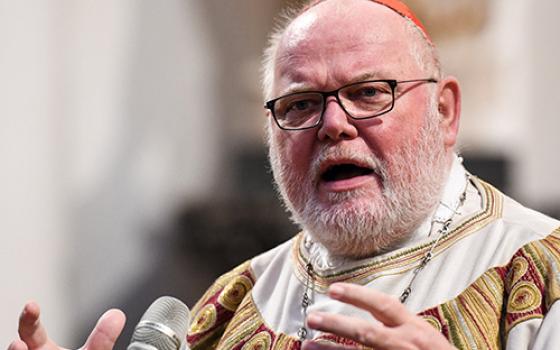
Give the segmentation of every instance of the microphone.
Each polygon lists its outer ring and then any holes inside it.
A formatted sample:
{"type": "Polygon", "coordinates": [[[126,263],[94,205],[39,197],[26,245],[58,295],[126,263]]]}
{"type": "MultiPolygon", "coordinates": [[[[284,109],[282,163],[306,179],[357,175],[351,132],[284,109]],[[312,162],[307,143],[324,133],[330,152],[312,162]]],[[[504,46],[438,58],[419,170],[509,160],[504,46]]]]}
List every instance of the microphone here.
{"type": "Polygon", "coordinates": [[[163,296],[154,301],[143,315],[140,321],[135,328],[129,345],[126,350],[177,350],[184,349],[185,341],[190,318],[190,313],[188,307],[181,301],[173,297],[167,296],[163,296]]]}

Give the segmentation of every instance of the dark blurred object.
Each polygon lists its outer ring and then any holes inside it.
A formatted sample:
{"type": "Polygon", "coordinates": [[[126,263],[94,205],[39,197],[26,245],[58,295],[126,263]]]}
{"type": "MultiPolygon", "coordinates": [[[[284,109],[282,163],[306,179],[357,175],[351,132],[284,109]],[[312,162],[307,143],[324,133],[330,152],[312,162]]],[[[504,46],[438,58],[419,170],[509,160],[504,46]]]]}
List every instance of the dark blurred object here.
{"type": "Polygon", "coordinates": [[[555,206],[548,206],[544,207],[541,209],[539,209],[539,211],[552,217],[558,219],[560,219],[560,203],[559,203],[555,206]]]}
{"type": "MultiPolygon", "coordinates": [[[[232,176],[231,189],[226,193],[216,193],[215,197],[203,202],[189,204],[179,210],[173,223],[165,234],[155,236],[152,244],[154,253],[159,258],[151,271],[146,272],[146,277],[135,286],[131,287],[128,295],[124,296],[117,306],[125,312],[129,320],[115,348],[125,349],[131,337],[134,325],[151,302],[161,295],[172,295],[183,301],[191,308],[198,299],[217,277],[241,263],[289,239],[298,232],[298,228],[290,222],[286,213],[274,192],[266,154],[262,147],[254,150],[246,150],[234,158],[235,169],[232,176]]],[[[93,320],[84,328],[90,330],[93,320]]]]}
{"type": "Polygon", "coordinates": [[[252,198],[248,199],[214,202],[194,207],[182,214],[178,221],[179,226],[185,233],[176,237],[179,249],[211,262],[218,255],[217,270],[232,267],[290,238],[298,230],[288,222],[279,205],[264,198],[252,198]]]}
{"type": "Polygon", "coordinates": [[[462,154],[464,161],[463,163],[466,169],[472,174],[491,184],[504,193],[509,194],[511,190],[510,185],[510,162],[506,157],[499,155],[480,154],[470,153],[462,154]]]}
{"type": "MultiPolygon", "coordinates": [[[[464,160],[464,164],[468,171],[497,188],[504,193],[520,201],[522,205],[527,205],[516,193],[512,193],[511,178],[511,163],[506,157],[498,155],[478,154],[471,153],[462,154],[464,160]]],[[[545,205],[529,204],[528,206],[538,211],[555,218],[560,218],[560,203],[553,205],[545,205]]]]}

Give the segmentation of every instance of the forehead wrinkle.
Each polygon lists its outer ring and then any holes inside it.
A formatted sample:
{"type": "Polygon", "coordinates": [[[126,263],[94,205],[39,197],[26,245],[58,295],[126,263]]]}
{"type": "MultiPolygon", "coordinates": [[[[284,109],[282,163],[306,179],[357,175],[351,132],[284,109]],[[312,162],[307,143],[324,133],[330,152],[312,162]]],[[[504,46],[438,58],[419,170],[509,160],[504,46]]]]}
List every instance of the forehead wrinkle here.
{"type": "Polygon", "coordinates": [[[275,94],[286,94],[286,91],[290,92],[293,90],[310,90],[322,85],[328,78],[328,71],[324,64],[324,57],[318,56],[311,56],[307,54],[300,54],[288,52],[277,59],[275,72],[275,81],[279,83],[275,87],[282,87],[275,94]]]}
{"type": "MultiPolygon", "coordinates": [[[[347,60],[347,67],[341,71],[346,74],[357,69],[358,71],[349,78],[347,77],[341,80],[355,80],[360,78],[354,76],[363,76],[365,81],[368,77],[373,79],[379,76],[383,76],[384,67],[378,63],[374,63],[376,71],[369,71],[374,67],[368,67],[368,61],[374,60],[383,61],[383,55],[363,54],[363,53],[371,50],[372,45],[360,43],[341,48],[341,45],[330,45],[326,48],[322,45],[311,50],[305,50],[300,48],[289,50],[281,51],[277,57],[275,64],[277,77],[289,76],[295,79],[307,79],[308,77],[302,67],[312,67],[313,78],[316,78],[318,74],[317,70],[323,67],[325,71],[321,71],[321,76],[326,75],[329,66],[328,62],[339,57],[353,57],[355,50],[359,55],[351,60],[347,60]]],[[[385,47],[384,52],[389,53],[393,51],[382,44],[378,46],[385,47]]]]}
{"type": "Polygon", "coordinates": [[[276,75],[280,78],[287,78],[293,81],[306,81],[319,76],[318,68],[321,68],[321,63],[317,59],[313,59],[307,55],[286,55],[279,58],[276,64],[276,75]],[[304,67],[314,67],[311,71],[305,69],[304,67]]]}
{"type": "Polygon", "coordinates": [[[280,75],[279,80],[283,82],[281,85],[283,87],[276,93],[279,95],[284,95],[295,92],[301,92],[314,90],[318,90],[318,84],[323,85],[318,81],[320,77],[315,73],[309,74],[297,69],[288,69],[286,73],[280,75]]]}
{"type": "MultiPolygon", "coordinates": [[[[361,54],[373,50],[381,53],[385,51],[390,47],[392,43],[400,41],[389,30],[371,31],[359,31],[359,33],[352,33],[345,35],[340,35],[338,28],[334,28],[321,24],[317,24],[313,29],[305,33],[297,33],[298,40],[285,39],[292,37],[290,29],[286,34],[284,38],[279,45],[279,49],[276,54],[275,64],[277,68],[283,66],[280,70],[284,74],[295,66],[310,63],[321,63],[328,61],[337,56],[352,56],[356,53],[361,54]]],[[[355,60],[356,65],[365,58],[357,56],[355,60]]]]}
{"type": "Polygon", "coordinates": [[[325,91],[329,91],[351,83],[368,80],[387,79],[395,79],[395,71],[384,65],[375,64],[369,65],[358,59],[349,63],[345,69],[330,69],[329,65],[323,63],[328,62],[331,56],[317,55],[312,56],[305,54],[286,54],[279,58],[276,66],[275,81],[281,83],[276,87],[283,87],[276,93],[282,95],[293,92],[305,90],[325,91]]]}

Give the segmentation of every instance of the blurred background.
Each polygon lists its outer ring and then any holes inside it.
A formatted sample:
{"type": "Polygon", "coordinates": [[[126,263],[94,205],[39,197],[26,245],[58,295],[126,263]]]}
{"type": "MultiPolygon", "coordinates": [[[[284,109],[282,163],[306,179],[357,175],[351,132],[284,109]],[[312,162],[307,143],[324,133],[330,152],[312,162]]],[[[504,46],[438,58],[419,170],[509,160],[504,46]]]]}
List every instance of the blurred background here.
{"type": "MultiPolygon", "coordinates": [[[[286,3],[281,0],[0,0],[0,291],[0,348],[5,348],[17,334],[17,318],[23,304],[30,299],[39,301],[50,335],[66,347],[79,347],[100,314],[111,306],[125,309],[132,327],[152,300],[163,294],[175,295],[191,305],[217,275],[274,244],[288,239],[297,231],[274,196],[262,134],[265,120],[259,80],[260,56],[275,15],[286,3]]],[[[460,148],[470,169],[524,204],[560,217],[559,108],[560,55],[559,26],[560,1],[542,0],[537,4],[523,0],[408,0],[426,24],[440,50],[445,70],[461,79],[464,100],[460,148]]],[[[124,350],[131,334],[128,329],[117,348],[124,350]]]]}

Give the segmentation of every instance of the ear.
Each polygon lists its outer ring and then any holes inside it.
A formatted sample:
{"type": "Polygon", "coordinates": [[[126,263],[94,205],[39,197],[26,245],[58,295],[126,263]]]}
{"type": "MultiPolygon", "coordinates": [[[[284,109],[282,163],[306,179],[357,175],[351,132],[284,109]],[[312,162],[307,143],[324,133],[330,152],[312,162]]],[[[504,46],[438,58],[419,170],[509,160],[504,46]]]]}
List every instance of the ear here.
{"type": "Polygon", "coordinates": [[[455,77],[449,76],[441,79],[439,86],[438,110],[440,117],[440,126],[444,135],[444,143],[447,148],[452,148],[456,143],[459,126],[461,109],[461,94],[458,81],[455,77]]]}
{"type": "Polygon", "coordinates": [[[272,126],[273,128],[275,123],[274,118],[274,116],[273,118],[272,113],[269,109],[265,109],[265,116],[268,120],[266,122],[267,127],[270,131],[272,126]]]}

